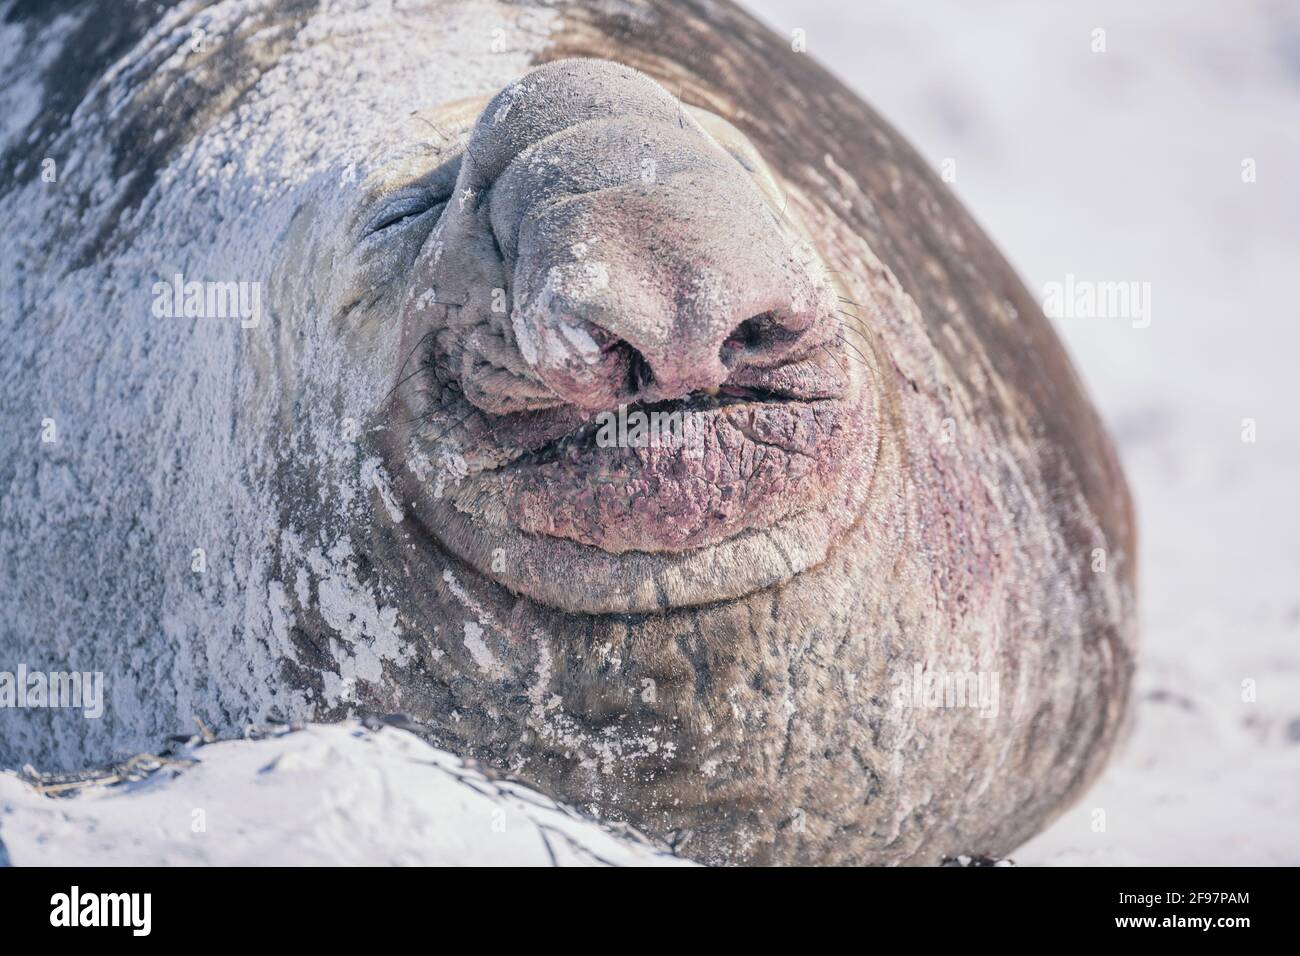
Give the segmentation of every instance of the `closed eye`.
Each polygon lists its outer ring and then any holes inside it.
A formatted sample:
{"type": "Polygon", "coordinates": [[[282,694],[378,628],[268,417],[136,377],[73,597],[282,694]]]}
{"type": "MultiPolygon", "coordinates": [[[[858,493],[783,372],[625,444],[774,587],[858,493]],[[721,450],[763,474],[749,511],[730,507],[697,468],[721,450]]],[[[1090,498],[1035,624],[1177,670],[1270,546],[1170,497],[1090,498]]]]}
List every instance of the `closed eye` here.
{"type": "Polygon", "coordinates": [[[386,201],[371,218],[362,232],[362,240],[380,232],[408,225],[428,213],[444,206],[449,197],[427,191],[401,194],[386,201]]]}

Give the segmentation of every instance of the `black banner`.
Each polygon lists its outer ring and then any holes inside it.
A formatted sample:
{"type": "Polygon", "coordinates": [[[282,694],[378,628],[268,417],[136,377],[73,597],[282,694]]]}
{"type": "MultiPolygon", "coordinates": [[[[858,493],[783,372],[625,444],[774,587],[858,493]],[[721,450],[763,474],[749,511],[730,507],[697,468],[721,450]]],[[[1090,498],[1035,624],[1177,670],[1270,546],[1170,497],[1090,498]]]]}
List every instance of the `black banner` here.
{"type": "Polygon", "coordinates": [[[1232,946],[1263,930],[1270,939],[1293,922],[1283,911],[1295,893],[1294,869],[1044,869],[991,867],[914,870],[684,870],[550,876],[544,882],[529,872],[303,869],[0,869],[0,920],[7,942],[108,939],[205,943],[286,940],[341,945],[353,939],[371,945],[394,930],[453,945],[472,926],[484,944],[518,944],[521,930],[531,938],[576,933],[595,939],[652,941],[657,927],[681,944],[682,936],[765,937],[769,932],[840,931],[847,943],[870,933],[899,933],[920,945],[1045,943],[1105,938],[1232,946]]]}

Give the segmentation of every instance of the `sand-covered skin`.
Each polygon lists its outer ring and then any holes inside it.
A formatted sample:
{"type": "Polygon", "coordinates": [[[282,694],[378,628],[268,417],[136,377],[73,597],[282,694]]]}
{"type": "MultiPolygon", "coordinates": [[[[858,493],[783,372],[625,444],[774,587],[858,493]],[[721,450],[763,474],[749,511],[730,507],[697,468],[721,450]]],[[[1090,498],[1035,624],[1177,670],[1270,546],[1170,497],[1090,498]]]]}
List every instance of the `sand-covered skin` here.
{"type": "Polygon", "coordinates": [[[182,3],[132,43],[132,21],[76,16],[4,27],[3,87],[16,104],[6,119],[11,136],[44,98],[81,104],[67,128],[42,138],[39,123],[30,134],[36,148],[10,152],[14,188],[0,199],[6,230],[0,292],[0,405],[13,425],[0,432],[0,575],[5,579],[0,657],[36,668],[104,672],[108,714],[97,722],[58,711],[0,712],[0,763],[32,759],[44,767],[75,767],[116,747],[145,750],[198,714],[229,730],[228,718],[309,717],[308,703],[280,682],[280,660],[292,655],[288,592],[304,592],[350,647],[324,696],[335,705],[349,700],[354,679],[378,679],[382,662],[405,656],[391,603],[360,586],[349,539],[280,538],[286,510],[321,508],[339,524],[370,511],[376,471],[359,452],[355,438],[398,364],[395,340],[354,330],[353,348],[325,330],[334,305],[357,294],[330,283],[356,279],[358,272],[301,258],[339,252],[329,234],[353,215],[368,176],[401,168],[404,158],[383,147],[404,129],[407,154],[421,155],[433,133],[411,114],[418,108],[499,88],[525,69],[546,32],[547,12],[476,3],[450,9],[436,32],[425,29],[433,5],[337,4],[317,18],[315,4],[228,0],[213,5],[182,3]],[[263,315],[255,328],[242,328],[240,319],[155,318],[153,286],[180,272],[188,280],[261,282],[263,315]],[[79,47],[117,29],[121,61],[88,89],[64,89],[79,47]],[[331,476],[327,501],[285,500],[277,472],[295,454],[331,476]],[[206,107],[193,115],[175,99],[189,90],[206,107]],[[56,181],[41,180],[43,156],[56,160],[56,181]],[[49,54],[49,36],[64,38],[63,61],[49,54]],[[52,421],[54,442],[41,441],[45,421],[52,421]],[[290,222],[306,203],[315,215],[290,222]]]}

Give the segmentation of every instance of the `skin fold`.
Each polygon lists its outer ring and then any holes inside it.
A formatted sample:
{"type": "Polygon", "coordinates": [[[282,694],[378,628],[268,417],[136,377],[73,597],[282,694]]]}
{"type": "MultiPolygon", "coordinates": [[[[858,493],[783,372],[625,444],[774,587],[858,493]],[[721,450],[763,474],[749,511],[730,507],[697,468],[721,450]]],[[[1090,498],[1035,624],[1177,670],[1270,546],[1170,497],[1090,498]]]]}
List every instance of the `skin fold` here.
{"type": "Polygon", "coordinates": [[[107,671],[119,703],[94,727],[49,714],[12,717],[0,757],[70,763],[149,738],[202,710],[211,724],[403,712],[439,745],[529,782],[578,808],[664,838],[692,859],[719,864],[936,864],[958,854],[1005,856],[1079,796],[1102,766],[1122,730],[1136,646],[1132,505],[1111,444],[1043,313],[978,227],[896,133],[812,60],[735,8],[723,4],[529,5],[434,2],[405,10],[400,23],[300,4],[218,5],[120,29],[120,54],[143,65],[65,99],[128,104],[100,127],[70,111],[35,146],[53,151],[75,134],[103,145],[104,164],[139,142],[169,144],[68,223],[67,194],[47,197],[15,166],[3,199],[33,238],[13,247],[27,267],[6,288],[68,357],[8,358],[4,410],[38,420],[52,403],[99,426],[52,449],[26,449],[1,479],[31,506],[8,519],[26,538],[8,557],[16,610],[0,647],[35,663],[86,661],[107,671]],[[174,266],[192,275],[262,281],[268,318],[257,328],[153,322],[137,314],[142,283],[174,266]],[[34,600],[41,583],[75,587],[58,554],[73,538],[104,566],[116,555],[131,573],[94,578],[77,621],[34,600]],[[693,430],[658,446],[607,446],[595,438],[598,416],[623,409],[683,413],[693,430]],[[69,323],[91,301],[121,309],[123,347],[79,356],[69,323]],[[113,505],[92,534],[49,502],[56,467],[113,505]],[[171,62],[170,38],[206,24],[225,40],[201,61],[171,62]],[[175,379],[99,394],[76,370],[119,381],[146,359],[175,379]],[[493,34],[525,39],[506,53],[464,53],[454,37],[493,34]],[[171,70],[186,78],[187,104],[147,111],[171,70]],[[977,702],[930,695],[934,680],[981,690],[977,702]],[[32,279],[60,240],[83,251],[32,279]],[[132,650],[89,625],[108,620],[139,638],[132,650]],[[216,82],[237,64],[252,72],[241,95],[216,82]],[[202,543],[217,573],[193,573],[190,553],[202,543]],[[345,82],[338,61],[376,64],[345,82]],[[365,121],[405,103],[402,121],[365,121]]]}

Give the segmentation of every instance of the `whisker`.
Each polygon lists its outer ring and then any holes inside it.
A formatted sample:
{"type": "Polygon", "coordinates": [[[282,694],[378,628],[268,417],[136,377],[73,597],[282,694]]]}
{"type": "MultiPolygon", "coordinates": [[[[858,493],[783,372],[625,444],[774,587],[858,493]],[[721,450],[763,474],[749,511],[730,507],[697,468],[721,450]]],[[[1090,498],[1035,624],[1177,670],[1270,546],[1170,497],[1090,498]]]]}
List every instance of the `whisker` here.
{"type": "Polygon", "coordinates": [[[862,317],[840,310],[836,310],[839,315],[846,316],[854,321],[851,323],[846,323],[841,319],[841,327],[851,327],[858,331],[863,335],[864,339],[871,340],[870,328],[866,321],[862,317]]]}
{"type": "MultiPolygon", "coordinates": [[[[476,413],[480,411],[478,408],[471,405],[470,410],[455,422],[448,426],[434,438],[430,440],[431,444],[439,441],[456,428],[463,424],[476,413]]],[[[410,420],[407,424],[428,419],[432,413],[429,413],[410,420]]]]}
{"type": "Polygon", "coordinates": [[[843,374],[847,376],[848,372],[847,368],[841,363],[834,353],[830,349],[826,343],[820,343],[820,345],[838,366],[843,374]]]}
{"type": "MultiPolygon", "coordinates": [[[[411,358],[427,338],[434,334],[436,328],[430,328],[425,334],[420,337],[410,351],[399,368],[398,376],[401,376],[406,366],[409,362],[411,358]]],[[[419,373],[420,369],[418,367],[415,372],[397,382],[385,395],[380,403],[382,405],[396,390],[399,387],[415,375],[419,373]]]]}
{"type": "Polygon", "coordinates": [[[858,356],[863,367],[868,368],[872,368],[872,366],[864,353],[863,353],[847,339],[837,333],[836,339],[850,349],[858,356]]]}

